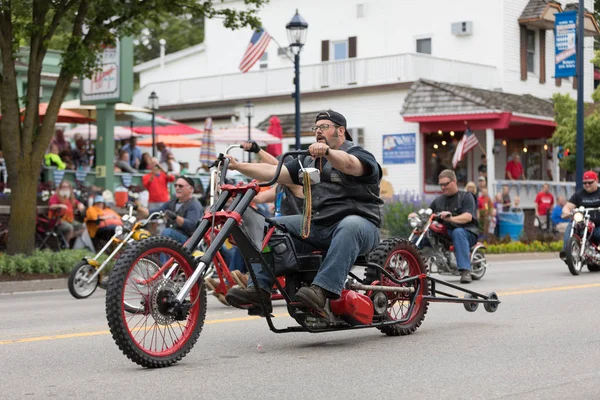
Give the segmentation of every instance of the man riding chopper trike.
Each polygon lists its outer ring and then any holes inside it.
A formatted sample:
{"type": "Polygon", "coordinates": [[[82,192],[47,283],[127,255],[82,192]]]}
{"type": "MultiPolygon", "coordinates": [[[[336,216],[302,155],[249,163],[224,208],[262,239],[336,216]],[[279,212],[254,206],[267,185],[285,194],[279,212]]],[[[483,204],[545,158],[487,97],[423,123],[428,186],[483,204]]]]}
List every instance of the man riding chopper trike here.
{"type": "Polygon", "coordinates": [[[379,183],[382,173],[381,168],[369,152],[353,144],[346,130],[346,119],[340,114],[330,110],[318,115],[314,129],[317,141],[308,150],[286,153],[299,158],[284,164],[281,160],[277,166],[238,163],[235,159],[221,155],[218,159],[223,178],[229,166],[264,183],[255,180],[247,184],[221,185],[221,193],[211,210],[207,212],[189,241],[182,246],[166,238],[154,237],[129,247],[113,271],[107,294],[106,309],[110,330],[119,347],[133,361],[145,367],[163,367],[175,363],[189,352],[199,336],[206,313],[206,290],[202,283],[211,261],[227,238],[232,236],[246,261],[251,265],[249,288],[230,288],[226,298],[231,305],[265,317],[273,332],[319,332],[374,327],[391,336],[411,334],[422,324],[430,301],[460,302],[469,311],[474,311],[481,302],[489,313],[495,311],[499,303],[496,294],[482,295],[430,277],[416,247],[406,240],[394,238],[379,242],[379,228],[382,216],[382,203],[379,197],[379,183]],[[252,212],[249,206],[261,187],[270,186],[276,182],[302,184],[306,200],[304,215],[269,219],[252,212]],[[290,315],[299,325],[280,329],[273,325],[270,294],[273,283],[284,297],[290,315]],[[194,260],[190,254],[207,234],[214,235],[204,255],[194,260]],[[135,296],[140,300],[141,311],[131,316],[124,311],[123,303],[135,296]],[[283,243],[287,251],[281,254],[291,256],[295,265],[279,265],[276,249],[283,243]],[[306,243],[318,251],[297,256],[291,238],[300,243],[306,243]],[[437,283],[468,293],[465,299],[436,290],[437,283]],[[172,258],[157,270],[150,267],[157,251],[172,258]],[[274,278],[280,274],[286,275],[285,288],[274,278]],[[364,279],[354,272],[355,267],[364,269],[364,279]],[[272,255],[263,252],[268,246],[273,249],[272,255]]]}

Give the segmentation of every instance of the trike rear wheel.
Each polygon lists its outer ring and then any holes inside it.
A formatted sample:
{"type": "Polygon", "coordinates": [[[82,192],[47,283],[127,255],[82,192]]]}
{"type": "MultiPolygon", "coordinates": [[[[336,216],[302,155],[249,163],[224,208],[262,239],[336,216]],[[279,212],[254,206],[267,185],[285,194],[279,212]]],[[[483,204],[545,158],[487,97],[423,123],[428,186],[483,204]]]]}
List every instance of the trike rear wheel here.
{"type": "Polygon", "coordinates": [[[106,311],[109,327],[114,340],[126,356],[139,365],[152,368],[163,367],[176,363],[190,351],[200,335],[206,314],[206,290],[200,281],[194,286],[185,300],[189,306],[189,311],[180,319],[169,313],[168,301],[176,295],[193,273],[195,264],[191,255],[182,245],[166,237],[156,236],[129,245],[120,258],[111,274],[106,296],[106,311]],[[174,258],[174,263],[159,274],[156,270],[156,256],[160,254],[174,258]],[[140,304],[139,311],[132,313],[126,305],[140,304]]]}
{"type": "MultiPolygon", "coordinates": [[[[366,274],[366,283],[387,286],[400,286],[414,288],[414,292],[408,295],[397,292],[386,293],[387,299],[387,308],[384,315],[384,321],[399,321],[395,324],[378,327],[382,332],[389,336],[407,335],[413,333],[421,324],[427,312],[428,304],[427,300],[422,300],[422,296],[429,296],[429,286],[426,278],[421,278],[399,285],[393,282],[376,268],[368,267],[366,274]]],[[[392,238],[382,241],[379,245],[369,256],[369,261],[379,265],[388,273],[398,280],[419,276],[427,272],[427,268],[417,248],[407,240],[399,238],[392,238]]]]}

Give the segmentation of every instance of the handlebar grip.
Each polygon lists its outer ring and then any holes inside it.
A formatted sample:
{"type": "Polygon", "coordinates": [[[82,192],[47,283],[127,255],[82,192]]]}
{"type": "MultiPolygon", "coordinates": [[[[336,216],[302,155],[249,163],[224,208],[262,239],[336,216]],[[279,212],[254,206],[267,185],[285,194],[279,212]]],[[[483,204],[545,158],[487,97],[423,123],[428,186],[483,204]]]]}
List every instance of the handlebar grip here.
{"type": "Polygon", "coordinates": [[[221,171],[221,175],[219,185],[221,185],[225,184],[226,174],[230,163],[230,159],[229,158],[225,158],[223,162],[223,167],[221,171]]]}

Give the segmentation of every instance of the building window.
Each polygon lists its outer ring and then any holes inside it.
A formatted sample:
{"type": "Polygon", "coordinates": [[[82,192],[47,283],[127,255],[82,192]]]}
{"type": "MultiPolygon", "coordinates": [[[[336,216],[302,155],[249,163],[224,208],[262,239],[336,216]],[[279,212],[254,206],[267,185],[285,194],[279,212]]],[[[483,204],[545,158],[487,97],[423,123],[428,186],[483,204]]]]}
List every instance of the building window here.
{"type": "Polygon", "coordinates": [[[422,39],[417,39],[416,42],[416,51],[417,53],[428,54],[432,54],[431,38],[426,38],[422,39]]]}
{"type": "Polygon", "coordinates": [[[535,47],[536,49],[535,40],[535,31],[531,30],[527,30],[527,72],[535,72],[535,47]]]}
{"type": "Polygon", "coordinates": [[[347,39],[342,41],[332,41],[331,43],[333,56],[333,60],[343,60],[348,58],[348,43],[347,39]]]}
{"type": "Polygon", "coordinates": [[[260,69],[264,69],[268,68],[268,53],[266,52],[264,52],[259,61],[259,65],[260,69]]]}
{"type": "Polygon", "coordinates": [[[352,137],[352,141],[357,145],[364,147],[365,143],[364,136],[364,128],[350,128],[348,131],[352,137]]]}
{"type": "Polygon", "coordinates": [[[357,18],[363,18],[364,16],[364,4],[357,4],[356,8],[357,14],[357,18]]]}

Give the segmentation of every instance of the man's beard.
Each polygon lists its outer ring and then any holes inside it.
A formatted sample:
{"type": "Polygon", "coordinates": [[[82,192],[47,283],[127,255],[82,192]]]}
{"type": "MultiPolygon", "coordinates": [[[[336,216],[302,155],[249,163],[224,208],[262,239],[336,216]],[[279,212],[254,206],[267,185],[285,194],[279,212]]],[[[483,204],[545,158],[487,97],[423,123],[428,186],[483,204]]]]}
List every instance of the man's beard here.
{"type": "Polygon", "coordinates": [[[324,136],[317,136],[317,142],[320,142],[318,141],[323,140],[325,143],[326,144],[329,146],[329,142],[327,140],[324,136]]]}

